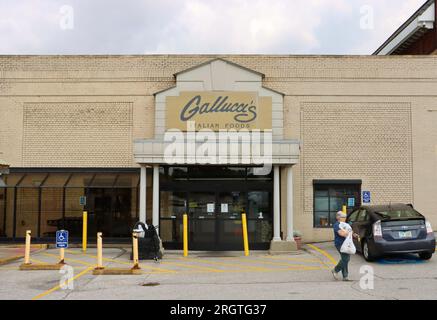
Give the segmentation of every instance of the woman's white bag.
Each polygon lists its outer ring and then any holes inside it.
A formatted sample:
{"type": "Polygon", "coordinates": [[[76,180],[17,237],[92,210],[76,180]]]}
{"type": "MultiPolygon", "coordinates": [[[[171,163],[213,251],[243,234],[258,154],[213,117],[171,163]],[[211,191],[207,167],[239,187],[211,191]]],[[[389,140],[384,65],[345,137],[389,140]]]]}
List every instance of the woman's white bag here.
{"type": "Polygon", "coordinates": [[[349,232],[348,236],[347,236],[342,245],[339,252],[352,255],[356,253],[356,248],[353,242],[352,236],[353,232],[350,230],[348,230],[349,232]]]}

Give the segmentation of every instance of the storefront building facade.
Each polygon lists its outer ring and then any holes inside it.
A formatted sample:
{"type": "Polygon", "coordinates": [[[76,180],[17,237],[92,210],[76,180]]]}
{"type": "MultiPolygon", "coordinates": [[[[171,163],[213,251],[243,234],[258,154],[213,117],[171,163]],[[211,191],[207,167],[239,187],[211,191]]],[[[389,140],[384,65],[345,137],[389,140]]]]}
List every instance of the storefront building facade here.
{"type": "Polygon", "coordinates": [[[332,225],[336,211],[346,204],[349,211],[369,199],[370,204],[411,203],[437,226],[437,124],[437,56],[288,56],[242,55],[213,56],[205,55],[155,55],[151,56],[0,56],[0,158],[11,166],[0,187],[0,241],[19,241],[28,228],[39,241],[48,241],[60,227],[70,230],[73,238],[81,236],[82,211],[88,210],[90,236],[101,230],[108,240],[121,241],[128,238],[134,223],[139,220],[157,225],[165,248],[182,248],[182,214],[187,212],[190,222],[190,248],[202,250],[238,250],[242,249],[241,212],[247,212],[250,244],[253,249],[294,250],[293,231],[300,231],[305,242],[332,240],[332,225]],[[226,149],[220,149],[221,133],[226,133],[226,149]]]}

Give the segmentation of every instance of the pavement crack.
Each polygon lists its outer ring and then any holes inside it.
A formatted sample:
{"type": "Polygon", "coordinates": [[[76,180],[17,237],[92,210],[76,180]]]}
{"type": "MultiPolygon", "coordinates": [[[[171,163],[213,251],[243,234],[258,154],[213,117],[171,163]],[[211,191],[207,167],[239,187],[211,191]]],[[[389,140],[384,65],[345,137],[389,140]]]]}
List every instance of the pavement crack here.
{"type": "Polygon", "coordinates": [[[122,252],[111,259],[117,259],[121,257],[122,256],[127,253],[127,250],[123,248],[119,248],[119,250],[122,252]]]}
{"type": "MultiPolygon", "coordinates": [[[[360,289],[356,287],[357,283],[352,283],[350,286],[351,289],[361,294],[367,295],[367,296],[375,298],[382,298],[386,300],[401,300],[395,297],[390,297],[382,295],[380,295],[373,293],[372,295],[372,291],[367,291],[360,289]]],[[[372,290],[374,290],[373,288],[372,290]]],[[[359,281],[358,282],[359,284],[359,281]]]]}

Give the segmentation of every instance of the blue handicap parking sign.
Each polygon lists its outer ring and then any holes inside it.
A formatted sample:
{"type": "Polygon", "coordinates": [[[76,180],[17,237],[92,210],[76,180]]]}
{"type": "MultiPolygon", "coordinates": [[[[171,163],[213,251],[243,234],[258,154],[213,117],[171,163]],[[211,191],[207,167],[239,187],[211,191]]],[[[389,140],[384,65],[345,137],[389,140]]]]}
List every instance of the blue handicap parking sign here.
{"type": "Polygon", "coordinates": [[[86,196],[80,196],[79,200],[81,201],[79,201],[81,206],[85,206],[86,204],[86,196]]]}
{"type": "Polygon", "coordinates": [[[68,231],[66,230],[60,230],[56,231],[56,248],[68,248],[68,231]]]}
{"type": "Polygon", "coordinates": [[[362,195],[363,203],[370,203],[371,201],[371,196],[370,191],[363,191],[363,197],[362,195]]]}

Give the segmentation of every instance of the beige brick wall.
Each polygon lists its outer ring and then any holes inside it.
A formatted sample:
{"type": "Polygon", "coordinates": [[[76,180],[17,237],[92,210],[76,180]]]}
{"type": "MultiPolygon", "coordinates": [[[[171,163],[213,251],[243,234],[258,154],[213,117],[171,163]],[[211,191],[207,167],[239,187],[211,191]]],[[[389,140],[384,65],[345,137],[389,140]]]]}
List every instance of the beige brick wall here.
{"type": "Polygon", "coordinates": [[[409,103],[340,103],[324,102],[310,103],[304,102],[301,106],[301,118],[302,164],[304,215],[309,219],[313,213],[313,179],[362,179],[362,190],[371,190],[372,196],[372,204],[404,202],[409,203],[413,201],[412,153],[411,144],[411,108],[409,103]]]}
{"type": "Polygon", "coordinates": [[[132,166],[132,104],[120,102],[112,103],[79,103],[25,103],[23,114],[23,158],[22,163],[24,167],[119,167],[132,166]]]}
{"type": "MultiPolygon", "coordinates": [[[[437,92],[437,56],[300,56],[222,55],[223,58],[265,74],[264,85],[285,94],[284,101],[284,133],[287,138],[302,139],[302,157],[299,164],[294,167],[294,208],[296,229],[303,231],[305,241],[330,239],[332,230],[312,229],[312,179],[327,178],[363,179],[363,188],[371,189],[374,202],[399,201],[411,201],[437,226],[437,127],[437,92]]],[[[132,154],[132,140],[138,138],[152,138],[154,130],[154,93],[174,85],[173,74],[217,57],[212,55],[152,55],[148,56],[0,56],[0,158],[16,167],[64,167],[136,167],[132,154]]],[[[282,183],[282,207],[284,211],[287,192],[282,183]]],[[[151,192],[148,192],[148,207],[151,206],[151,192]]],[[[285,229],[285,210],[281,218],[285,229]]]]}

